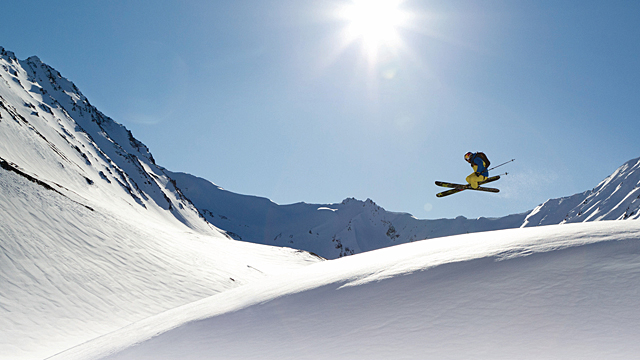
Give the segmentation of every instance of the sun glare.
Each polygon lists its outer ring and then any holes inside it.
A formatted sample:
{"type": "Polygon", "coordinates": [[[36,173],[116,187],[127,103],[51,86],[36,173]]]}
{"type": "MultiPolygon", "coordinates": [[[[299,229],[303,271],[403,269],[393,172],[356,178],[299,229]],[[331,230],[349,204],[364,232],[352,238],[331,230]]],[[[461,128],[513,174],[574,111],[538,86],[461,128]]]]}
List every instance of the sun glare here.
{"type": "Polygon", "coordinates": [[[351,0],[351,2],[343,7],[341,13],[341,17],[348,22],[348,26],[346,30],[347,41],[352,42],[358,40],[362,41],[364,47],[369,56],[374,56],[383,48],[387,48],[392,49],[399,46],[401,42],[398,30],[407,20],[407,14],[401,10],[400,6],[403,1],[397,0],[351,0]]]}

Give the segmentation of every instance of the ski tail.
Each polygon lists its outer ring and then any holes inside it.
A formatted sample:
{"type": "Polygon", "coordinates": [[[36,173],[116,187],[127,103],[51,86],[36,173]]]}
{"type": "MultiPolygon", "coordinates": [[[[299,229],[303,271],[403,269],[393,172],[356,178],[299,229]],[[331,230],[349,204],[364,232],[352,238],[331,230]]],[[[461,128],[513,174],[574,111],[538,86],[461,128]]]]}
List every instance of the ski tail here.
{"type": "Polygon", "coordinates": [[[440,198],[443,197],[451,195],[464,190],[463,188],[455,188],[453,189],[447,190],[436,194],[436,197],[440,198]]]}
{"type": "Polygon", "coordinates": [[[463,188],[467,185],[462,184],[458,184],[445,182],[439,181],[435,181],[435,184],[442,187],[453,188],[463,188]]]}
{"type": "Polygon", "coordinates": [[[497,176],[490,177],[483,181],[478,183],[480,185],[482,185],[491,182],[496,181],[500,179],[500,175],[495,175],[497,176]]]}

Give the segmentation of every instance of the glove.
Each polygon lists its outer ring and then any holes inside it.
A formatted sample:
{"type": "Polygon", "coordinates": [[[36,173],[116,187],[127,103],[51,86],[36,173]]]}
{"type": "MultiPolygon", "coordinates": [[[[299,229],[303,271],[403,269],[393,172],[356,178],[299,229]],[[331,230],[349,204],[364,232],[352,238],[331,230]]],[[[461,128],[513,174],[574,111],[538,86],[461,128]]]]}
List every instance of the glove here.
{"type": "Polygon", "coordinates": [[[474,175],[478,177],[480,176],[480,173],[478,172],[474,172],[474,175]]]}

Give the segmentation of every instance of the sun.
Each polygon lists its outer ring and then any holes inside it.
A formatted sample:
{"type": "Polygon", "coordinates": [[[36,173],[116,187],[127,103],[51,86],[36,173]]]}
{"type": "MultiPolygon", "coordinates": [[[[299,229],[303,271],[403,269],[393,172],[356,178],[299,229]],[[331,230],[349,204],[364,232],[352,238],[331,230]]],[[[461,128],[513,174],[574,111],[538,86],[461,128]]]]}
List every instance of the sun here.
{"type": "Polygon", "coordinates": [[[365,50],[370,57],[374,56],[383,48],[392,49],[400,46],[401,42],[400,36],[398,31],[406,22],[408,18],[408,14],[401,9],[402,0],[352,0],[342,8],[339,16],[346,21],[348,25],[345,31],[346,37],[348,42],[361,41],[365,50]]]}

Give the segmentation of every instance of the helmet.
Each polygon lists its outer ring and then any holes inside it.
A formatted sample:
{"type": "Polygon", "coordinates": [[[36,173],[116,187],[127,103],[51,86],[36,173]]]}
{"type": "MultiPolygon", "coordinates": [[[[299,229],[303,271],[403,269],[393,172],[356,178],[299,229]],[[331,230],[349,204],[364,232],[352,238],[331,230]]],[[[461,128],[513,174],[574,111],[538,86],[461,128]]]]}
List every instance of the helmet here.
{"type": "Polygon", "coordinates": [[[471,152],[467,152],[464,156],[464,157],[467,162],[470,161],[471,157],[473,154],[471,152]]]}

